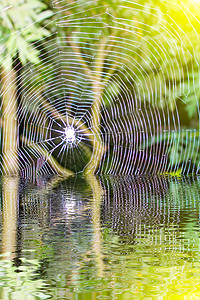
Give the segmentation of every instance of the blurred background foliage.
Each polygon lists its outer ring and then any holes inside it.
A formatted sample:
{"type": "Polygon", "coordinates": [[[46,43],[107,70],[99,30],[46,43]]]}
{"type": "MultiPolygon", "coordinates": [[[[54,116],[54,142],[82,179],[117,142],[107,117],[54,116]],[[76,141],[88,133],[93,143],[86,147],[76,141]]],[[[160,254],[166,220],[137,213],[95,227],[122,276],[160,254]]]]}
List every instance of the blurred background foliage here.
{"type": "MultiPolygon", "coordinates": [[[[159,115],[166,115],[163,119],[163,127],[166,120],[169,128],[176,131],[175,143],[177,148],[168,147],[169,162],[172,166],[177,164],[177,171],[182,163],[188,164],[189,160],[192,165],[191,171],[198,171],[199,161],[199,102],[200,98],[199,83],[199,62],[200,58],[199,27],[199,5],[197,1],[177,0],[172,2],[153,0],[133,2],[120,0],[78,1],[65,0],[56,2],[36,0],[31,1],[21,0],[16,1],[0,0],[0,35],[1,92],[2,136],[12,136],[11,140],[17,140],[17,145],[13,142],[2,145],[1,150],[6,158],[6,153],[13,153],[23,140],[23,146],[30,145],[31,140],[26,141],[23,136],[23,110],[27,105],[26,114],[32,114],[35,110],[35,116],[39,114],[42,121],[46,120],[45,114],[60,114],[59,105],[55,108],[47,99],[56,99],[57,90],[51,87],[53,81],[56,85],[59,74],[55,70],[57,55],[61,51],[64,59],[69,54],[72,58],[71,64],[60,66],[61,71],[69,82],[74,78],[71,71],[81,73],[87,78],[93,95],[98,92],[102,100],[101,104],[91,96],[95,110],[100,112],[102,106],[106,107],[108,111],[114,100],[121,98],[125,103],[128,99],[127,95],[131,95],[143,110],[157,111],[159,115]],[[12,84],[15,95],[17,107],[13,105],[12,115],[8,113],[9,107],[8,91],[12,84]],[[195,134],[194,140],[189,139],[185,129],[195,129],[195,134]],[[31,98],[35,94],[38,101],[26,104],[27,97],[31,98]],[[7,123],[11,124],[12,130],[8,133],[7,123]],[[17,121],[12,123],[13,114],[17,116],[17,121]],[[74,66],[73,58],[80,62],[74,66]],[[184,150],[190,148],[186,155],[184,150]],[[44,112],[44,102],[46,109],[44,112]],[[11,80],[7,78],[16,78],[11,80]]],[[[170,135],[163,135],[157,130],[150,144],[170,143],[170,135]]],[[[100,132],[101,120],[97,123],[98,115],[92,117],[97,134],[100,132]]],[[[86,145],[84,150],[87,162],[90,154],[90,145],[86,145]]],[[[73,89],[68,96],[69,102],[77,98],[73,89]]],[[[11,172],[17,168],[16,164],[10,167],[11,172]]],[[[64,171],[60,168],[58,160],[57,170],[64,171]]],[[[147,142],[144,147],[151,147],[147,142]]],[[[45,151],[49,150],[47,143],[45,151]]],[[[37,147],[38,152],[43,151],[37,147]]]]}

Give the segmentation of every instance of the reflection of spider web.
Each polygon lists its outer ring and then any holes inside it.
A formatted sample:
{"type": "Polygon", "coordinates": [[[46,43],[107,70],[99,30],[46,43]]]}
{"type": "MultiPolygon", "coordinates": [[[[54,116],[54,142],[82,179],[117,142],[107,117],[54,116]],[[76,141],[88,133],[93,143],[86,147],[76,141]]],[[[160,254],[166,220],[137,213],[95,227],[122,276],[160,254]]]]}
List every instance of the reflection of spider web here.
{"type": "MultiPolygon", "coordinates": [[[[28,63],[20,72],[21,91],[19,97],[18,114],[20,133],[20,145],[17,150],[19,158],[20,170],[25,177],[35,174],[57,173],[67,169],[77,173],[92,167],[97,173],[120,174],[133,174],[156,173],[181,170],[185,173],[198,171],[199,131],[198,126],[194,129],[182,129],[182,121],[177,102],[188,104],[187,100],[191,93],[196,106],[197,124],[199,115],[198,99],[196,83],[200,79],[195,77],[199,70],[195,55],[195,50],[188,38],[168,12],[164,20],[159,14],[158,10],[131,2],[121,1],[118,6],[113,4],[103,6],[93,1],[86,3],[79,1],[68,4],[64,1],[57,1],[54,16],[59,34],[48,40],[43,40],[34,46],[44,49],[41,55],[41,66],[35,67],[28,63]],[[144,19],[152,17],[154,24],[145,24],[144,19]],[[129,16],[135,16],[135,20],[127,19],[127,11],[129,16]],[[91,167],[91,160],[97,165],[91,167]],[[59,170],[57,163],[61,166],[59,170]],[[143,13],[144,17],[140,20],[143,13]]],[[[183,5],[178,9],[192,22],[196,17],[183,5]]],[[[2,155],[4,160],[12,159],[12,154],[2,155]]],[[[192,33],[197,34],[191,23],[192,33]]]]}
{"type": "MultiPolygon", "coordinates": [[[[145,239],[147,244],[154,244],[158,249],[163,246],[161,241],[164,237],[167,252],[170,248],[173,252],[180,251],[186,251],[190,252],[190,246],[195,240],[194,236],[190,236],[187,232],[189,226],[186,220],[189,211],[199,210],[199,183],[197,178],[185,176],[178,178],[174,178],[164,176],[144,177],[120,176],[106,179],[102,178],[102,184],[105,191],[104,198],[102,205],[102,224],[106,224],[107,227],[111,227],[114,233],[121,237],[122,241],[128,240],[129,244],[138,244],[144,245],[145,239]],[[188,242],[180,237],[180,232],[184,232],[188,237],[188,242]],[[179,228],[179,230],[174,230],[174,228],[179,228]]],[[[196,223],[198,224],[199,218],[197,213],[196,223]]]]}
{"type": "Polygon", "coordinates": [[[44,176],[35,181],[35,189],[32,189],[30,193],[26,191],[31,189],[31,182],[27,181],[23,182],[20,187],[21,199],[21,209],[22,207],[21,215],[24,219],[28,219],[33,220],[34,224],[36,220],[38,220],[37,225],[38,227],[47,226],[45,225],[52,226],[54,222],[56,227],[60,223],[64,222],[69,225],[71,222],[83,224],[79,219],[83,216],[90,217],[88,212],[89,208],[89,201],[92,196],[90,189],[87,182],[81,177],[71,177],[67,180],[62,181],[60,177],[54,177],[53,181],[51,175],[51,181],[44,176]]]}

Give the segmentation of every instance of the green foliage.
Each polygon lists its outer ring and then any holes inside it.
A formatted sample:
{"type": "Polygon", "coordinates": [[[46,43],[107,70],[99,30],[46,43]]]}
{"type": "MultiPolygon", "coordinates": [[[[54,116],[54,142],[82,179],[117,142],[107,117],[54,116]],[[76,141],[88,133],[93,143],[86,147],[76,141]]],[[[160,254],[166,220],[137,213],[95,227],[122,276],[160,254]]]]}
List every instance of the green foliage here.
{"type": "MultiPolygon", "coordinates": [[[[6,259],[0,260],[0,295],[1,299],[22,300],[31,300],[48,299],[52,297],[44,292],[43,291],[47,285],[42,279],[37,278],[38,272],[40,265],[39,261],[36,259],[31,259],[21,258],[22,264],[18,267],[14,266],[12,261],[6,259]]],[[[1,258],[7,255],[9,254],[2,254],[1,258]]]]}
{"type": "MultiPolygon", "coordinates": [[[[200,155],[199,148],[200,146],[199,131],[193,130],[182,130],[182,132],[176,133],[175,131],[173,135],[171,135],[172,143],[171,141],[172,147],[169,148],[169,152],[170,164],[173,166],[179,163],[180,164],[181,163],[188,164],[190,168],[189,169],[191,173],[195,165],[195,168],[199,167],[200,161],[200,155]]],[[[185,169],[184,165],[183,164],[182,171],[184,173],[185,169]]]]}
{"type": "MultiPolygon", "coordinates": [[[[187,8],[177,0],[170,3],[166,1],[148,0],[136,2],[117,0],[79,1],[75,2],[65,0],[56,2],[55,7],[50,10],[50,1],[33,0],[14,1],[2,0],[0,6],[2,13],[0,17],[0,56],[1,64],[11,69],[12,61],[17,55],[24,66],[22,71],[24,99],[23,107],[27,107],[27,114],[38,110],[33,94],[37,95],[37,103],[45,102],[47,98],[51,99],[52,109],[56,109],[60,114],[57,103],[58,91],[60,99],[67,99],[71,103],[87,102],[90,107],[95,100],[95,92],[92,92],[95,76],[100,73],[98,80],[100,80],[102,105],[108,109],[119,97],[126,107],[127,93],[134,97],[134,102],[151,104],[151,108],[168,109],[168,115],[179,109],[183,103],[184,109],[180,125],[186,127],[188,118],[191,123],[197,118],[200,95],[199,88],[199,70],[200,48],[198,38],[199,33],[198,24],[198,12],[192,4],[188,4],[189,14],[187,8]],[[53,36],[46,42],[45,38],[55,29],[53,21],[46,26],[46,19],[55,15],[58,34],[53,36]],[[39,51],[34,45],[36,41],[43,53],[39,58],[39,51]],[[35,69],[32,65],[30,74],[28,61],[38,65],[35,69]],[[33,100],[29,105],[25,103],[29,97],[33,100]],[[81,97],[77,92],[82,85],[82,92],[81,97]],[[89,95],[84,92],[89,89],[92,91],[89,95]],[[80,77],[77,81],[77,73],[80,77]],[[42,98],[45,93],[46,99],[42,98]]],[[[169,154],[171,165],[177,159],[181,161],[188,157],[193,161],[193,154],[186,156],[182,154],[187,143],[183,140],[176,152],[172,146],[169,154]]],[[[192,150],[194,154],[198,149],[198,140],[192,150]]],[[[198,119],[194,124],[197,129],[198,119]]],[[[87,159],[91,155],[84,155],[87,159]]],[[[44,111],[43,105],[40,111],[44,111]]],[[[85,153],[85,149],[80,149],[85,153]]]]}
{"type": "Polygon", "coordinates": [[[0,34],[1,38],[0,43],[0,58],[1,64],[8,68],[12,68],[12,59],[18,55],[23,65],[28,61],[35,63],[39,63],[39,59],[38,57],[39,53],[32,43],[43,38],[50,35],[50,31],[43,27],[45,20],[53,15],[53,12],[47,9],[47,5],[39,0],[34,0],[30,1],[24,0],[22,1],[18,0],[14,1],[2,0],[0,4],[0,9],[1,13],[0,18],[0,34]]]}
{"type": "Polygon", "coordinates": [[[199,30],[198,15],[198,11],[193,5],[188,3],[188,9],[179,1],[170,2],[153,0],[142,1],[138,4],[120,0],[112,1],[102,1],[92,2],[78,1],[77,6],[64,0],[57,3],[57,8],[60,16],[58,21],[59,31],[62,36],[68,36],[68,40],[73,41],[81,50],[82,59],[84,59],[89,68],[93,70],[95,65],[88,57],[96,57],[101,43],[105,43],[104,50],[106,54],[104,58],[104,70],[103,76],[106,83],[103,100],[106,106],[110,105],[112,101],[107,102],[107,94],[111,95],[111,98],[116,99],[123,90],[115,85],[113,95],[111,92],[113,88],[112,76],[117,74],[125,83],[132,77],[135,81],[134,86],[137,96],[144,102],[150,102],[153,106],[157,106],[161,108],[167,107],[173,112],[177,107],[177,101],[184,103],[188,118],[191,119],[196,116],[200,98],[198,86],[199,86],[199,67],[198,62],[200,54],[200,49],[198,39],[199,30]],[[134,58],[134,64],[130,63],[134,58]],[[120,71],[123,64],[123,72],[120,71]],[[191,14],[187,13],[189,8],[191,14]]]}
{"type": "Polygon", "coordinates": [[[181,130],[173,130],[170,132],[164,132],[158,135],[153,137],[150,141],[142,146],[143,150],[156,145],[162,143],[164,148],[163,152],[168,156],[168,160],[169,165],[168,167],[170,171],[173,170],[181,174],[189,173],[197,172],[199,170],[200,162],[200,151],[199,153],[200,145],[200,139],[199,130],[193,129],[183,129],[181,130]]]}

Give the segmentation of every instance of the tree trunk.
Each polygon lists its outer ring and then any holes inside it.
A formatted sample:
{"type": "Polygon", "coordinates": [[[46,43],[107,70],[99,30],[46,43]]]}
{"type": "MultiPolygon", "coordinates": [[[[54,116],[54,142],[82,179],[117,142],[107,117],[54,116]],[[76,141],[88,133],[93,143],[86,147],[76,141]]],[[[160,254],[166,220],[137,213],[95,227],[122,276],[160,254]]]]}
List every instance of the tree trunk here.
{"type": "Polygon", "coordinates": [[[101,84],[102,78],[102,74],[104,62],[105,54],[104,50],[105,46],[106,43],[104,39],[103,40],[99,48],[99,49],[96,61],[95,75],[94,75],[92,83],[92,87],[94,95],[94,102],[92,106],[92,127],[94,135],[93,152],[90,163],[89,164],[85,170],[86,174],[95,174],[96,171],[99,165],[103,155],[105,153],[105,149],[102,141],[101,132],[101,113],[102,97],[103,93],[101,84]]]}
{"type": "Polygon", "coordinates": [[[14,69],[8,70],[2,67],[1,72],[1,84],[2,106],[2,118],[3,136],[2,141],[3,163],[3,174],[17,174],[18,172],[17,146],[18,145],[17,126],[17,98],[16,77],[16,73],[14,69]]]}

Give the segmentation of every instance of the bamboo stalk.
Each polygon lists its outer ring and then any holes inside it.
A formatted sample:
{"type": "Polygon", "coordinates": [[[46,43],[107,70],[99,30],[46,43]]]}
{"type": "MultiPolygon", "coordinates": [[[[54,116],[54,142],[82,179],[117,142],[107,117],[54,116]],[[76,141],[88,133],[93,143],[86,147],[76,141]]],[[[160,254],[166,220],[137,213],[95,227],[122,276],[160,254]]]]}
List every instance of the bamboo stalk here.
{"type": "Polygon", "coordinates": [[[96,60],[96,67],[94,73],[94,77],[92,81],[92,87],[95,98],[92,107],[92,128],[95,136],[93,150],[93,154],[90,162],[85,171],[87,175],[88,174],[94,174],[99,164],[104,152],[105,152],[105,149],[102,142],[100,133],[101,133],[100,127],[101,123],[101,109],[102,95],[101,84],[102,77],[101,79],[102,74],[105,56],[106,54],[104,50],[105,48],[105,39],[103,39],[101,44],[100,44],[96,60]]]}
{"type": "Polygon", "coordinates": [[[16,73],[14,69],[8,70],[2,67],[1,70],[1,84],[2,106],[2,119],[3,137],[2,141],[3,159],[3,170],[4,174],[17,174],[18,172],[17,146],[18,142],[17,133],[17,103],[16,80],[16,73]]]}

